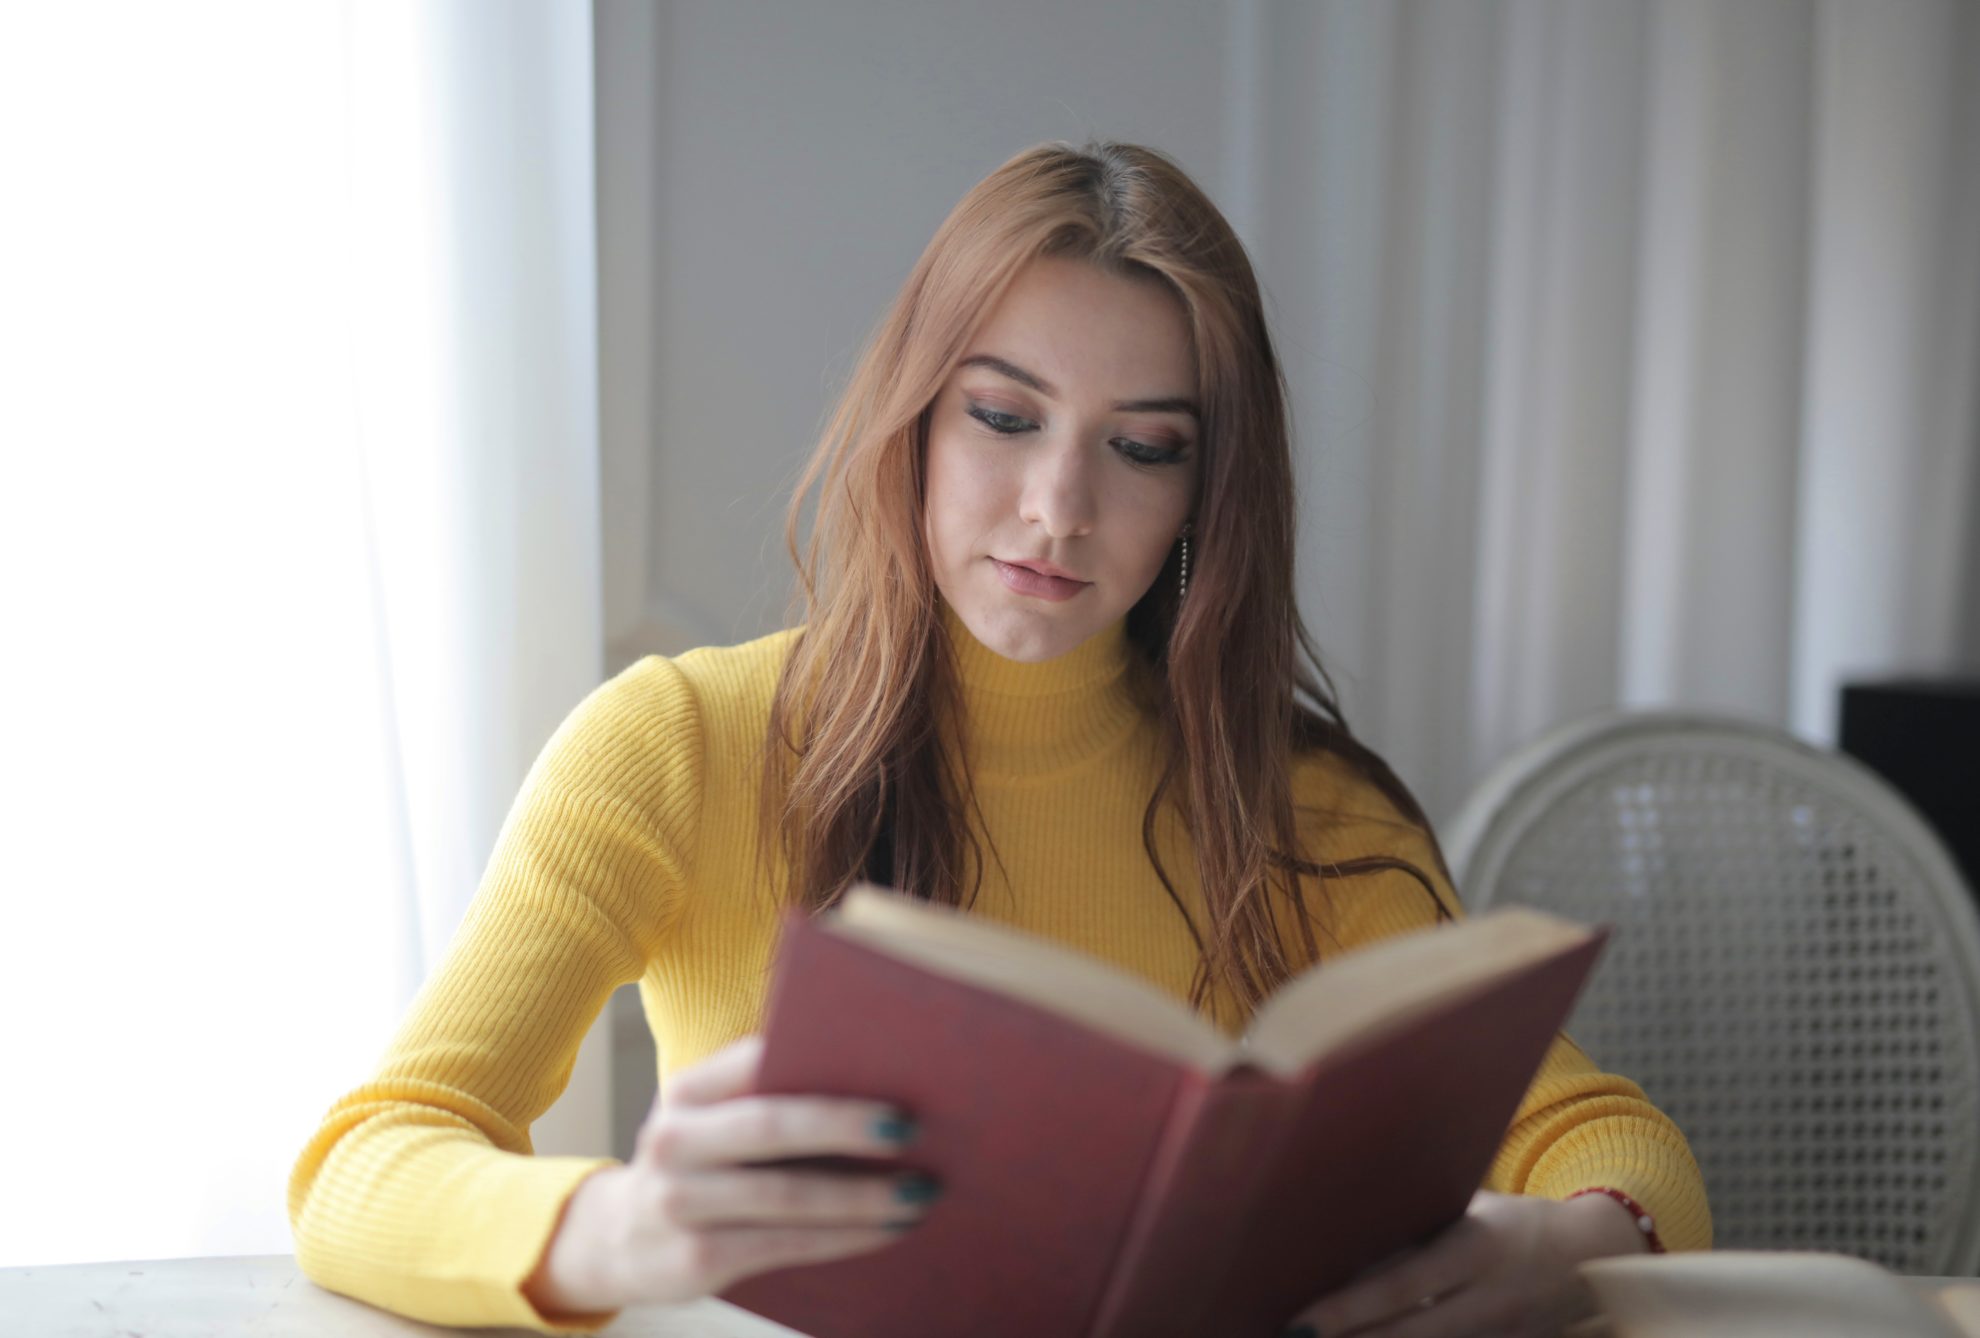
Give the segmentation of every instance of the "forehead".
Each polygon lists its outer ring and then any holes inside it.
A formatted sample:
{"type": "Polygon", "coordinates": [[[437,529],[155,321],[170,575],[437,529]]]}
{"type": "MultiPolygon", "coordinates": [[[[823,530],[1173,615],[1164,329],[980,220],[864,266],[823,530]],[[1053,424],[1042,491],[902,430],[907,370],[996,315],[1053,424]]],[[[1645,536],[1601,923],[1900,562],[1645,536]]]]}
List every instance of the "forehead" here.
{"type": "Polygon", "coordinates": [[[1086,261],[1044,255],[1033,259],[1022,269],[982,323],[962,356],[991,353],[1037,373],[1067,397],[1103,399],[1149,398],[1193,395],[1197,389],[1195,359],[1186,312],[1179,298],[1159,278],[1114,274],[1086,261]]]}

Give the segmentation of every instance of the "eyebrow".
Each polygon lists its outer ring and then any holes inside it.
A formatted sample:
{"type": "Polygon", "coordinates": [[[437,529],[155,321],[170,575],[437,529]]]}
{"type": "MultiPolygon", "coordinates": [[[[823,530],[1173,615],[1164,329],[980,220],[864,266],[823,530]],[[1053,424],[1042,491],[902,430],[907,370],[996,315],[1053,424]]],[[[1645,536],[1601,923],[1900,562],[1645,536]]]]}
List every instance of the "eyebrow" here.
{"type": "MultiPolygon", "coordinates": [[[[957,367],[980,366],[997,372],[1052,398],[1057,398],[1056,388],[1035,374],[1004,359],[988,354],[978,354],[962,359],[957,367]]],[[[1116,402],[1112,407],[1117,412],[1184,413],[1200,422],[1201,414],[1195,401],[1187,398],[1159,398],[1116,402]]]]}

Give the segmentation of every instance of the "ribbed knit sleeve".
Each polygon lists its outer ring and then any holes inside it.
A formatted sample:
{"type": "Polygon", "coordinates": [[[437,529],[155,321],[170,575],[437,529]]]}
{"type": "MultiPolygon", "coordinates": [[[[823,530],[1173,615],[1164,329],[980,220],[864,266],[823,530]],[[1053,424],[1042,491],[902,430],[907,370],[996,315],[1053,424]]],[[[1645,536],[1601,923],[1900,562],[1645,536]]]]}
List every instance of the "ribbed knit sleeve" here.
{"type": "Polygon", "coordinates": [[[548,1246],[565,1202],[581,1180],[615,1159],[532,1156],[529,1127],[562,1094],[583,1038],[616,988],[637,978],[668,928],[692,866],[703,762],[694,694],[671,661],[649,656],[596,689],[567,716],[534,762],[502,827],[480,884],[445,957],[421,988],[370,1080],[335,1101],[293,1167],[287,1209],[301,1269],[319,1285],[407,1316],[447,1325],[508,1325],[548,1332],[596,1332],[612,1314],[549,1322],[520,1293],[548,1246]]]}
{"type": "MultiPolygon", "coordinates": [[[[1661,1242],[1671,1251],[1710,1248],[1712,1225],[1702,1174],[1681,1131],[1626,1077],[1602,1072],[1564,1032],[1551,1045],[1508,1130],[1482,1187],[1489,1190],[1561,1199],[1581,1189],[1602,1186],[1624,1191],[1653,1215],[1661,1242]]],[[[1421,885],[1405,873],[1389,871],[1328,881],[1340,950],[1434,923],[1436,912],[1421,885]]],[[[1407,821],[1371,788],[1348,793],[1347,810],[1327,825],[1327,847],[1333,859],[1383,853],[1408,861],[1428,877],[1441,901],[1463,914],[1423,829],[1407,821]]]]}

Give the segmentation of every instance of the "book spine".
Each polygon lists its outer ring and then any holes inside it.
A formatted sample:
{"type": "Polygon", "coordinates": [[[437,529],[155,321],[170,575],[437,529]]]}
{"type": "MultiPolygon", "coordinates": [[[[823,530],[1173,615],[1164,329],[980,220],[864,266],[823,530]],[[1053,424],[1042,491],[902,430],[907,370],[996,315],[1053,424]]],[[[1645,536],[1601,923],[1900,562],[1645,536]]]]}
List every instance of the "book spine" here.
{"type": "Polygon", "coordinates": [[[1246,1064],[1214,1079],[1192,1070],[1185,1076],[1146,1178],[1117,1263],[1088,1332],[1090,1338],[1200,1338],[1207,1315],[1245,1237],[1244,1225],[1276,1160],[1276,1150],[1296,1114],[1300,1089],[1246,1064]]]}

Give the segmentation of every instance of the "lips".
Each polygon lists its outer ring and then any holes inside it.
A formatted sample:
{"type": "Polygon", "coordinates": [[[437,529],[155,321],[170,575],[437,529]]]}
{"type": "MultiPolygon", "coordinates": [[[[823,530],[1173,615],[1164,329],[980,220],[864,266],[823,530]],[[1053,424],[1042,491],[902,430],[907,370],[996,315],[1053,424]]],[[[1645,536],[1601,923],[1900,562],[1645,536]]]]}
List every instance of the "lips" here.
{"type": "Polygon", "coordinates": [[[1045,561],[1020,559],[1008,561],[1007,565],[1015,566],[1027,569],[1042,575],[1081,584],[1089,583],[1062,568],[1045,561]]]}
{"type": "Polygon", "coordinates": [[[1026,564],[1011,563],[992,558],[993,563],[1006,587],[1019,594],[1057,602],[1073,598],[1092,583],[1060,575],[1038,569],[1026,564]]]}

